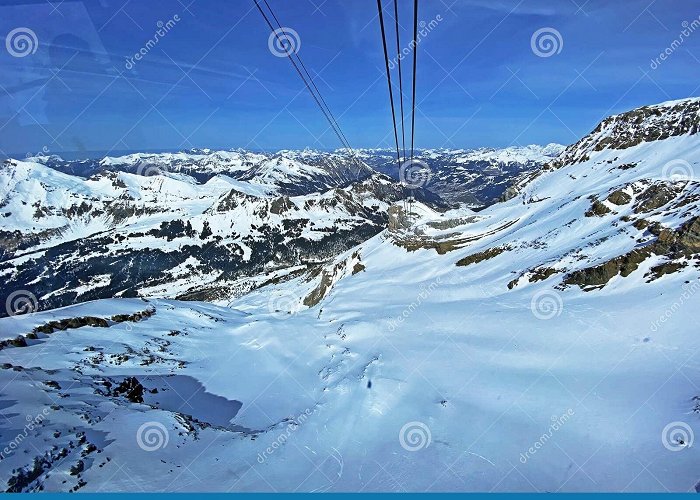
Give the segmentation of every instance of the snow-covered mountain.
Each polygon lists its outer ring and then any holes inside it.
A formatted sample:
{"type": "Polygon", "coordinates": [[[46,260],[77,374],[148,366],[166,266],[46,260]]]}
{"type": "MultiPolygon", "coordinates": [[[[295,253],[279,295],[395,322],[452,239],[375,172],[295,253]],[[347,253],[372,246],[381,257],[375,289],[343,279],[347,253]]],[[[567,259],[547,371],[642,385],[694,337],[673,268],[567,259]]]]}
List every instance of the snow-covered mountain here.
{"type": "Polygon", "coordinates": [[[324,191],[337,187],[343,187],[370,177],[374,172],[357,157],[342,150],[334,152],[323,152],[311,150],[297,151],[281,151],[274,154],[252,152],[243,150],[221,151],[199,149],[173,153],[137,153],[116,157],[107,157],[97,160],[81,160],[67,161],[55,155],[34,157],[29,159],[66,173],[86,177],[109,171],[125,172],[148,176],[155,175],[184,175],[203,183],[216,176],[224,175],[233,179],[258,185],[265,191],[292,196],[324,191]]]}
{"type": "MultiPolygon", "coordinates": [[[[274,153],[261,153],[242,150],[218,151],[205,149],[170,153],[136,153],[118,157],[106,157],[99,160],[64,160],[57,156],[40,156],[27,159],[72,175],[88,177],[109,171],[126,172],[144,175],[186,175],[203,183],[216,176],[225,175],[233,179],[259,185],[262,190],[292,196],[324,191],[338,187],[344,187],[367,178],[375,171],[383,173],[397,181],[403,181],[394,151],[383,149],[340,150],[329,152],[308,149],[300,151],[285,150],[274,153]]],[[[453,206],[462,203],[472,208],[479,209],[498,201],[509,187],[526,174],[535,173],[565,150],[563,145],[550,144],[545,146],[508,147],[503,149],[485,148],[473,150],[434,149],[417,151],[415,156],[430,172],[422,191],[423,196],[433,193],[432,203],[437,203],[438,197],[453,206]]]]}
{"type": "Polygon", "coordinates": [[[246,181],[218,174],[202,184],[186,173],[168,171],[158,175],[140,175],[109,170],[86,179],[61,172],[38,163],[7,161],[0,172],[0,189],[3,194],[2,213],[4,222],[0,237],[0,273],[5,283],[0,298],[4,302],[15,291],[28,290],[38,298],[40,308],[47,309],[99,298],[145,296],[199,299],[230,299],[278,276],[315,267],[383,230],[388,222],[387,208],[406,196],[402,188],[377,172],[347,186],[295,196],[280,194],[280,177],[259,176],[246,181]]]}
{"type": "Polygon", "coordinates": [[[552,145],[546,148],[535,147],[464,152],[430,151],[423,155],[440,174],[425,188],[411,189],[378,174],[367,165],[384,161],[383,151],[344,152],[286,151],[270,154],[235,151],[194,150],[176,153],[138,153],[95,160],[64,161],[59,156],[38,156],[23,161],[7,160],[0,170],[3,227],[0,231],[0,273],[6,280],[6,288],[0,295],[0,302],[15,291],[29,289],[47,309],[82,301],[119,296],[160,296],[207,299],[237,296],[266,281],[258,276],[269,270],[295,272],[302,266],[317,265],[386,228],[388,205],[410,195],[434,209],[444,210],[448,204],[436,193],[459,192],[458,196],[474,199],[487,191],[500,195],[522,172],[533,173],[541,168],[540,162],[559,149],[552,145]],[[489,173],[498,164],[498,178],[489,173]]]}
{"type": "MultiPolygon", "coordinates": [[[[475,213],[463,207],[442,212],[416,201],[407,215],[402,202],[389,204],[393,184],[379,176],[325,193],[289,197],[289,213],[306,220],[299,237],[317,238],[314,222],[350,232],[373,214],[384,212],[388,227],[358,238],[333,257],[265,280],[237,298],[207,296],[208,303],[165,299],[108,299],[0,319],[3,434],[14,446],[0,459],[0,469],[10,491],[100,491],[144,489],[163,491],[427,491],[693,491],[699,481],[694,433],[700,429],[699,346],[696,317],[700,301],[700,98],[642,108],[606,119],[593,132],[512,188],[507,200],[475,213]]],[[[264,219],[253,225],[283,226],[291,214],[275,219],[270,199],[223,183],[214,195],[217,203],[199,197],[228,180],[217,178],[209,189],[164,176],[142,178],[123,173],[70,186],[70,205],[92,197],[93,189],[115,189],[114,200],[152,196],[141,182],[177,182],[178,199],[162,202],[149,224],[119,227],[95,256],[121,252],[119,235],[143,232],[130,238],[130,247],[161,245],[168,253],[180,237],[189,245],[202,234],[204,219],[222,242],[243,228],[235,224],[267,202],[264,219]],[[202,217],[192,217],[193,238],[164,226],[162,236],[150,234],[166,206],[174,212],[187,205],[198,206],[202,217]]],[[[32,164],[16,184],[3,177],[3,186],[33,183],[26,206],[16,199],[2,209],[27,217],[37,200],[50,199],[53,207],[65,196],[36,186],[53,174],[32,164]]],[[[169,295],[180,286],[171,274],[151,297],[169,295]]],[[[3,270],[6,282],[29,257],[13,254],[13,264],[3,270]]],[[[11,299],[30,310],[32,296],[18,294],[11,299]]],[[[295,246],[294,238],[271,245],[272,252],[295,246]]],[[[54,266],[45,266],[41,274],[63,276],[54,266]]],[[[60,252],[78,261],[83,251],[60,252]]],[[[244,238],[232,238],[248,256],[244,238]]],[[[56,250],[32,249],[50,258],[56,250]]],[[[206,255],[195,266],[217,261],[206,255]]],[[[104,213],[117,213],[110,203],[104,213]]]]}

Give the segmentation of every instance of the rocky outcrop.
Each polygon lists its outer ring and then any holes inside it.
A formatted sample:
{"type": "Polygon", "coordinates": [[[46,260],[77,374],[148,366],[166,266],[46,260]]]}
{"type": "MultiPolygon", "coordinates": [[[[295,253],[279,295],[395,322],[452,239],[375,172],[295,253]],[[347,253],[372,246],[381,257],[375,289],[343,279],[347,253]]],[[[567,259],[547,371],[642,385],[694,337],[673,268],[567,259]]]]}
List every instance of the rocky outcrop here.
{"type": "Polygon", "coordinates": [[[319,285],[309,294],[303,299],[303,304],[308,307],[312,307],[318,304],[327,294],[333,283],[333,276],[337,269],[337,268],[331,272],[324,270],[322,271],[319,285]]]}
{"type": "Polygon", "coordinates": [[[466,266],[477,263],[494,258],[504,252],[510,250],[510,248],[506,246],[500,247],[493,247],[481,252],[476,253],[463,258],[456,262],[456,266],[466,266]]]}
{"type": "Polygon", "coordinates": [[[593,217],[595,216],[600,217],[609,214],[611,211],[607,206],[598,200],[594,199],[591,207],[585,214],[586,217],[593,217]]]}
{"type": "Polygon", "coordinates": [[[410,222],[407,217],[402,207],[398,205],[392,205],[388,210],[388,229],[391,231],[395,231],[399,230],[406,229],[410,226],[410,222]]]}
{"type": "Polygon", "coordinates": [[[613,192],[608,196],[607,201],[615,205],[621,206],[630,203],[632,199],[632,197],[624,191],[620,189],[613,192]]]}
{"type": "Polygon", "coordinates": [[[10,347],[27,347],[27,340],[37,340],[40,334],[48,335],[58,331],[63,331],[88,326],[92,327],[107,328],[114,324],[125,322],[136,322],[150,317],[157,311],[152,306],[144,310],[136,312],[132,314],[123,314],[115,315],[109,318],[104,318],[89,316],[53,320],[33,328],[32,332],[22,335],[15,337],[17,338],[0,341],[0,350],[10,347]]]}
{"type": "Polygon", "coordinates": [[[676,241],[679,247],[684,251],[690,253],[700,253],[700,217],[695,217],[695,218],[683,225],[676,233],[676,241]]]}
{"type": "Polygon", "coordinates": [[[253,201],[257,198],[232,188],[229,192],[220,197],[218,201],[208,210],[208,213],[222,213],[230,211],[236,208],[247,201],[253,201]]]}
{"type": "Polygon", "coordinates": [[[685,264],[672,261],[685,257],[689,257],[700,253],[700,217],[694,217],[675,230],[663,228],[659,225],[652,225],[647,229],[657,236],[656,240],[642,247],[607,261],[599,265],[590,267],[570,273],[564,280],[564,285],[577,285],[584,289],[598,288],[603,286],[616,276],[626,277],[638,269],[643,262],[653,255],[665,256],[669,260],[665,263],[657,266],[653,269],[651,278],[655,279],[666,273],[675,272],[685,266],[685,264]]]}
{"type": "Polygon", "coordinates": [[[650,212],[666,205],[675,198],[677,194],[675,189],[667,183],[657,183],[652,185],[639,195],[636,203],[634,207],[634,212],[638,214],[650,212]]]}
{"type": "Polygon", "coordinates": [[[288,196],[283,196],[278,198],[277,198],[270,203],[269,212],[275,214],[280,215],[286,212],[292,208],[292,204],[288,196]]]}
{"type": "Polygon", "coordinates": [[[115,396],[122,396],[133,403],[143,403],[144,386],[143,386],[136,377],[127,377],[114,389],[113,394],[115,396]]]}
{"type": "Polygon", "coordinates": [[[700,130],[700,99],[693,98],[650,106],[646,106],[606,118],[589,134],[576,143],[568,147],[562,155],[551,163],[557,168],[571,164],[579,163],[587,160],[591,153],[607,149],[623,150],[645,142],[659,141],[671,137],[689,134],[697,134],[700,130]]]}
{"type": "Polygon", "coordinates": [[[512,289],[518,285],[519,281],[523,278],[527,278],[527,282],[533,283],[536,282],[543,281],[560,272],[553,268],[547,267],[542,267],[530,270],[508,283],[508,289],[512,289]]]}

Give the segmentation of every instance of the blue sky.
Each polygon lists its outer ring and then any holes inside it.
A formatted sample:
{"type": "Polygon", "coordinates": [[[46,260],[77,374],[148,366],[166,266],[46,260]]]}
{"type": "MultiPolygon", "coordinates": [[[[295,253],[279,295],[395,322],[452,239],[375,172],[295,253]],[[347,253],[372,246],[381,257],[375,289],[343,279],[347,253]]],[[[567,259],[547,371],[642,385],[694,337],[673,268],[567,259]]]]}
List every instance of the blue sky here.
{"type": "MultiPolygon", "coordinates": [[[[24,49],[0,46],[0,154],[77,151],[156,150],[199,147],[273,150],[287,148],[335,148],[341,146],[286,58],[273,57],[268,47],[269,30],[251,0],[54,1],[1,2],[0,31],[3,37],[18,28],[29,28],[37,38],[36,50],[17,58],[10,52],[24,49]],[[125,63],[155,35],[158,22],[173,20],[171,29],[131,68],[125,63]]],[[[700,29],[694,31],[654,70],[650,62],[682,35],[683,23],[700,19],[700,4],[676,0],[421,0],[420,20],[438,23],[418,45],[416,147],[497,147],[554,142],[569,144],[591,130],[606,115],[642,105],[697,95],[700,90],[700,29]],[[561,35],[561,52],[540,58],[531,47],[533,34],[544,27],[561,35]]],[[[300,36],[299,52],[353,147],[394,147],[375,0],[269,0],[284,27],[293,28],[300,36]]],[[[412,1],[399,0],[403,46],[408,43],[412,1]]],[[[392,22],[393,4],[384,0],[387,21],[392,22]]],[[[406,65],[406,91],[410,90],[406,65]]]]}

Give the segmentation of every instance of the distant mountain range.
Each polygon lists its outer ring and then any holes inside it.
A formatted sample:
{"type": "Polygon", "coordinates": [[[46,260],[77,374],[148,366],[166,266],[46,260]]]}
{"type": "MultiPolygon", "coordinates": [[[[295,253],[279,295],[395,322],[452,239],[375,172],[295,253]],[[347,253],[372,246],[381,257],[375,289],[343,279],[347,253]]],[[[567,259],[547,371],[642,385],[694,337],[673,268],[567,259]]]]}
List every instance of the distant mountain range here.
{"type": "MultiPolygon", "coordinates": [[[[452,205],[463,204],[474,209],[481,209],[498,201],[510,185],[522,174],[535,172],[561,154],[565,147],[557,144],[551,144],[544,146],[531,145],[524,147],[511,147],[503,149],[484,148],[472,150],[432,149],[418,151],[414,158],[425,163],[430,170],[430,180],[424,187],[433,192],[452,205]]],[[[376,170],[386,174],[396,180],[400,180],[400,171],[394,152],[386,150],[360,150],[360,157],[369,165],[376,170]]]]}
{"type": "MultiPolygon", "coordinates": [[[[173,153],[135,153],[118,157],[105,157],[101,159],[64,160],[58,155],[37,156],[27,159],[69,174],[87,178],[106,171],[120,171],[144,175],[167,174],[184,174],[204,183],[216,175],[223,175],[264,188],[268,192],[290,195],[306,194],[345,186],[368,177],[375,171],[385,174],[396,181],[400,180],[400,165],[393,150],[379,149],[338,150],[334,152],[311,150],[294,151],[284,150],[274,153],[258,153],[242,150],[220,151],[202,149],[173,153]]],[[[555,158],[564,150],[564,145],[550,144],[546,146],[511,147],[503,149],[484,148],[472,150],[431,149],[416,151],[415,159],[425,163],[430,170],[430,181],[423,187],[451,204],[463,203],[472,208],[482,208],[496,202],[517,175],[535,170],[555,158]]]]}

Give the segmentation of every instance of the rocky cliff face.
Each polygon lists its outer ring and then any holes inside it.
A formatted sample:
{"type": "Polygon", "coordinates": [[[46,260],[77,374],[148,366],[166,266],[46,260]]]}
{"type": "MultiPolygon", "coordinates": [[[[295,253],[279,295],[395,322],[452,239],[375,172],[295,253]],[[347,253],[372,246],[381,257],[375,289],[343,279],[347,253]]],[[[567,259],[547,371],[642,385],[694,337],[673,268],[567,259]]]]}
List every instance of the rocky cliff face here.
{"type": "Polygon", "coordinates": [[[569,146],[553,164],[557,166],[581,162],[589,158],[591,153],[608,149],[613,150],[623,150],[645,142],[652,142],[689,134],[697,134],[700,130],[700,99],[692,98],[649,106],[646,106],[617,115],[610,116],[601,122],[592,132],[573,145],[569,146]]]}

